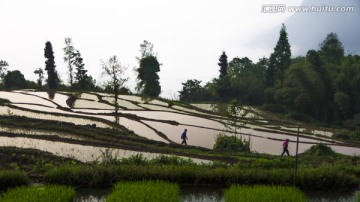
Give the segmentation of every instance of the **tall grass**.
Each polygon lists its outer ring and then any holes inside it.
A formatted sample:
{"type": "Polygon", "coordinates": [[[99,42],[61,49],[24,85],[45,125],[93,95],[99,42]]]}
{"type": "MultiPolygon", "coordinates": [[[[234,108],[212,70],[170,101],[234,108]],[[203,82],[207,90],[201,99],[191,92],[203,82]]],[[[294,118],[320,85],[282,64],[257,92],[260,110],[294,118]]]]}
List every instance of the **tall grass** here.
{"type": "Polygon", "coordinates": [[[180,198],[179,197],[179,187],[177,184],[160,181],[144,181],[140,182],[120,182],[116,184],[114,188],[112,193],[107,197],[106,202],[136,202],[140,201],[153,202],[163,201],[172,202],[179,202],[180,198]]]}
{"type": "Polygon", "coordinates": [[[252,186],[254,187],[246,186],[232,185],[229,189],[225,191],[225,202],[247,202],[251,201],[262,202],[269,202],[273,201],[280,202],[303,202],[307,201],[305,195],[301,191],[296,188],[292,187],[280,186],[252,186]]]}
{"type": "Polygon", "coordinates": [[[61,186],[42,186],[40,187],[19,187],[12,189],[8,190],[4,195],[4,196],[0,198],[0,201],[5,202],[61,202],[69,202],[73,201],[74,198],[76,193],[74,189],[69,187],[61,186]]]}
{"type": "Polygon", "coordinates": [[[0,190],[4,190],[13,187],[27,185],[29,184],[29,179],[25,172],[13,170],[0,170],[0,190]]]}

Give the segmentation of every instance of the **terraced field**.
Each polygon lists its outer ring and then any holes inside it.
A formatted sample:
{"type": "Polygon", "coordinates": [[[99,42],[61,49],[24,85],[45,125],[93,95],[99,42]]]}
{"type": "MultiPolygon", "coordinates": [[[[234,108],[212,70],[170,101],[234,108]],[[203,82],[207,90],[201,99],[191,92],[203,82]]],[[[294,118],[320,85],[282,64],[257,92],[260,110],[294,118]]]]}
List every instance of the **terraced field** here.
{"type": "MultiPolygon", "coordinates": [[[[333,131],[329,129],[299,126],[289,121],[283,121],[271,120],[260,110],[248,107],[246,116],[238,124],[237,134],[234,134],[234,125],[230,125],[228,118],[222,115],[226,107],[221,107],[214,104],[197,104],[189,105],[175,102],[171,106],[167,100],[143,98],[135,95],[120,95],[118,102],[120,109],[118,114],[119,122],[115,124],[114,101],[113,95],[104,93],[77,93],[61,92],[53,93],[24,90],[17,91],[0,91],[0,98],[9,100],[9,103],[0,106],[0,118],[4,120],[17,117],[18,124],[9,125],[1,122],[0,135],[0,146],[10,146],[43,150],[61,156],[72,157],[82,161],[92,161],[100,158],[107,149],[111,148],[111,155],[117,158],[129,157],[134,154],[142,154],[150,158],[166,151],[132,144],[130,139],[142,142],[147,145],[166,145],[182,150],[180,135],[184,129],[188,129],[188,146],[209,151],[213,147],[216,137],[219,133],[224,133],[230,136],[236,135],[250,141],[252,152],[277,155],[281,153],[281,146],[284,139],[290,139],[290,153],[294,155],[297,131],[300,131],[299,146],[299,152],[301,153],[315,144],[322,143],[329,145],[337,152],[350,155],[360,155],[360,148],[343,143],[332,139],[333,131]],[[31,120],[41,121],[48,121],[57,126],[63,126],[64,130],[54,130],[50,127],[40,129],[20,122],[18,117],[25,117],[24,122],[31,120]],[[87,134],[86,130],[93,130],[98,134],[91,137],[87,134]],[[129,137],[126,141],[116,133],[125,134],[129,137]],[[100,129],[107,129],[109,133],[99,133],[100,129]],[[83,133],[76,130],[74,126],[83,127],[78,129],[83,133]]],[[[201,157],[194,159],[201,162],[201,157]]]]}

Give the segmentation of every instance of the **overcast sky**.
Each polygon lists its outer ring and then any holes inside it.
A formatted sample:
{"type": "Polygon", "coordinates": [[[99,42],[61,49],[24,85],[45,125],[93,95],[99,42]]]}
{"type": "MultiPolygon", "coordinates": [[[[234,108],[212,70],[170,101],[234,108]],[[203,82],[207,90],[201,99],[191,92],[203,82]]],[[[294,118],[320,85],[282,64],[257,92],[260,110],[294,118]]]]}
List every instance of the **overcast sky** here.
{"type": "Polygon", "coordinates": [[[285,4],[289,6],[301,4],[302,0],[247,0],[126,0],[102,0],[0,0],[0,59],[5,60],[10,64],[9,70],[20,70],[27,79],[36,81],[36,77],[32,72],[39,67],[44,68],[44,49],[46,41],[50,41],[54,48],[57,70],[63,81],[68,81],[66,66],[63,60],[64,37],[72,37],[75,49],[80,51],[84,59],[85,67],[92,76],[100,83],[101,79],[100,59],[107,60],[110,56],[117,55],[121,63],[129,67],[126,75],[131,78],[126,85],[133,89],[136,84],[136,75],[133,70],[137,63],[135,57],[139,55],[139,47],[143,40],[147,40],[154,44],[154,51],[158,53],[158,59],[161,64],[160,81],[162,89],[162,96],[173,98],[182,87],[181,83],[189,79],[195,79],[202,80],[204,84],[219,74],[218,58],[225,50],[230,61],[235,56],[243,57],[247,56],[255,62],[260,58],[264,56],[268,57],[278,38],[273,38],[273,46],[259,48],[249,45],[255,38],[273,27],[279,27],[290,16],[294,14],[289,12],[279,13],[262,13],[263,4],[285,4]]]}

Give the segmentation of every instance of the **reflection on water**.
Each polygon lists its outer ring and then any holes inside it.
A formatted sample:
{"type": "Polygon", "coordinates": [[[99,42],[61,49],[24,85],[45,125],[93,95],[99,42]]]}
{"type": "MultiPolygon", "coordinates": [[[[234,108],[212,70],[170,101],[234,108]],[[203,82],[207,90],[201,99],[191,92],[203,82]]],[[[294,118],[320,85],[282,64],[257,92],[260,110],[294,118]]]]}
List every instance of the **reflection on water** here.
{"type": "Polygon", "coordinates": [[[64,138],[79,140],[83,140],[83,138],[77,137],[71,134],[60,132],[42,130],[38,130],[22,128],[15,128],[3,126],[0,127],[0,132],[6,132],[12,134],[32,135],[43,135],[41,136],[47,135],[52,136],[56,136],[64,138]]]}
{"type": "Polygon", "coordinates": [[[189,186],[183,185],[185,186],[181,186],[180,195],[181,198],[180,201],[187,202],[221,202],[225,201],[223,195],[223,193],[226,188],[227,187],[223,187],[203,186],[189,186]]]}
{"type": "MultiPolygon", "coordinates": [[[[101,147],[87,146],[76,144],[49,141],[36,139],[16,137],[15,138],[5,137],[0,137],[0,146],[15,147],[37,149],[43,151],[49,152],[55,155],[65,157],[73,158],[83,162],[97,161],[97,160],[101,161],[104,153],[106,152],[107,148],[101,147]]],[[[155,153],[139,152],[127,150],[117,149],[111,149],[111,154],[116,158],[126,158],[130,157],[134,155],[141,154],[146,158],[153,158],[160,155],[160,154],[155,153]]]]}
{"type": "MultiPolygon", "coordinates": [[[[5,107],[0,106],[0,115],[9,115],[9,112],[11,115],[20,116],[24,116],[29,118],[38,119],[48,120],[59,121],[59,123],[64,122],[69,122],[74,123],[80,125],[87,125],[96,124],[97,127],[108,128],[112,128],[112,127],[105,123],[98,121],[96,121],[79,117],[80,118],[66,116],[66,113],[69,114],[73,114],[75,113],[66,112],[57,109],[45,108],[51,110],[51,112],[60,112],[65,114],[63,115],[56,115],[48,114],[38,113],[27,111],[5,107]]],[[[31,105],[26,105],[30,108],[34,106],[31,105]]],[[[17,105],[20,106],[24,106],[22,105],[17,105]]]]}
{"type": "MultiPolygon", "coordinates": [[[[0,137],[0,146],[7,147],[16,147],[30,149],[36,149],[54,154],[54,155],[76,159],[83,162],[102,161],[105,154],[110,155],[114,158],[120,159],[123,158],[128,158],[132,156],[141,154],[145,158],[150,159],[155,158],[164,154],[157,153],[143,152],[127,150],[119,149],[110,149],[103,147],[86,146],[84,145],[59,142],[27,138],[17,137],[0,137]]],[[[196,158],[192,158],[193,161],[197,163],[208,163],[211,161],[196,158]]]]}
{"type": "Polygon", "coordinates": [[[98,188],[100,189],[81,189],[77,190],[76,197],[75,196],[74,202],[105,202],[106,200],[106,196],[110,194],[111,193],[111,189],[102,189],[98,188]]]}
{"type": "MultiPolygon", "coordinates": [[[[198,186],[184,185],[180,187],[180,202],[224,202],[224,192],[227,187],[198,186]]],[[[305,194],[309,202],[343,202],[356,201],[356,196],[359,191],[349,192],[324,192],[304,191],[305,194]]],[[[112,189],[78,189],[76,197],[73,202],[106,202],[106,196],[111,193],[112,189]]]]}

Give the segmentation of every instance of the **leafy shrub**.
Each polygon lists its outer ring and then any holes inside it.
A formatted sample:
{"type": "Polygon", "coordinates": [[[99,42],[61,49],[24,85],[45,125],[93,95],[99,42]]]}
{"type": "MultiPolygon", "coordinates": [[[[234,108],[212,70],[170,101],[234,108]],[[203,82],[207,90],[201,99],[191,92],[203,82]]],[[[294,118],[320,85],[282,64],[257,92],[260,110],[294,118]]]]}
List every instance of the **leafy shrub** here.
{"type": "Polygon", "coordinates": [[[216,138],[216,140],[213,148],[218,151],[237,152],[250,152],[250,142],[245,140],[245,139],[234,137],[236,136],[228,136],[224,134],[219,134],[216,138]]]}
{"type": "Polygon", "coordinates": [[[121,159],[121,163],[129,164],[133,164],[138,165],[145,164],[147,163],[147,159],[145,157],[144,158],[142,154],[137,154],[135,155],[134,155],[128,158],[125,158],[121,159]]]}
{"type": "Polygon", "coordinates": [[[180,201],[179,196],[179,187],[177,184],[169,183],[161,181],[145,181],[141,182],[120,182],[116,184],[114,188],[112,193],[107,197],[106,202],[136,202],[140,201],[153,202],[163,201],[172,202],[176,202],[180,201]]]}
{"type": "Polygon", "coordinates": [[[39,202],[45,202],[54,201],[69,202],[73,201],[73,200],[75,196],[75,191],[73,188],[62,186],[41,186],[39,187],[19,187],[12,189],[8,190],[0,200],[0,201],[5,202],[30,202],[34,201],[39,202]]]}
{"type": "Polygon", "coordinates": [[[149,160],[149,163],[161,164],[166,165],[190,165],[195,164],[193,160],[189,158],[185,159],[186,158],[182,158],[174,155],[167,156],[169,155],[161,155],[153,159],[149,160]]]}
{"type": "Polygon", "coordinates": [[[297,202],[306,201],[306,197],[301,191],[296,188],[292,187],[280,186],[255,186],[251,187],[247,186],[232,185],[225,193],[225,202],[246,202],[251,201],[262,202],[275,201],[292,202],[297,202]]]}
{"type": "Polygon", "coordinates": [[[330,148],[332,147],[327,146],[324,144],[320,143],[312,146],[307,150],[304,153],[305,156],[336,156],[339,155],[330,148]]]}

